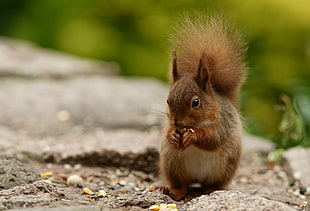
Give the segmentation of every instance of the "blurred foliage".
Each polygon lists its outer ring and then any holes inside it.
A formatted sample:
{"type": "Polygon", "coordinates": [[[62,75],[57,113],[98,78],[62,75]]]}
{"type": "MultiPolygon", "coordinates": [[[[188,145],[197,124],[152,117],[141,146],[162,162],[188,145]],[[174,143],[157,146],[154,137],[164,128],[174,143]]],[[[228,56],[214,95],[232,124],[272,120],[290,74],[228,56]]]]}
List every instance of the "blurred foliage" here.
{"type": "MultiPolygon", "coordinates": [[[[303,100],[301,102],[297,99],[293,103],[289,96],[282,94],[281,98],[283,105],[277,106],[277,109],[283,113],[282,119],[279,126],[279,130],[282,134],[282,138],[280,144],[282,147],[286,148],[301,144],[309,147],[310,145],[309,139],[310,137],[306,130],[309,124],[307,126],[307,111],[309,114],[309,110],[300,109],[300,104],[303,100]],[[304,114],[305,120],[302,115],[302,111],[306,112],[305,116],[304,114]]],[[[310,104],[309,97],[307,102],[305,102],[309,105],[303,106],[303,108],[309,108],[310,104]]]]}
{"type": "Polygon", "coordinates": [[[29,40],[37,43],[42,46],[56,49],[82,56],[114,61],[120,63],[123,75],[156,77],[162,80],[167,80],[170,57],[168,37],[178,17],[185,12],[190,12],[196,10],[203,12],[216,10],[222,13],[241,30],[249,46],[247,61],[250,67],[248,80],[243,90],[242,97],[242,108],[248,131],[274,140],[279,146],[287,147],[299,144],[309,146],[310,108],[310,1],[306,0],[294,1],[287,0],[261,1],[250,0],[246,1],[236,0],[210,1],[196,0],[189,1],[185,0],[174,1],[152,0],[141,1],[125,0],[87,0],[49,0],[45,1],[37,0],[1,0],[0,5],[0,34],[29,40]],[[282,93],[286,93],[293,102],[279,99],[282,93]],[[277,111],[274,106],[281,104],[283,113],[277,111]]]}

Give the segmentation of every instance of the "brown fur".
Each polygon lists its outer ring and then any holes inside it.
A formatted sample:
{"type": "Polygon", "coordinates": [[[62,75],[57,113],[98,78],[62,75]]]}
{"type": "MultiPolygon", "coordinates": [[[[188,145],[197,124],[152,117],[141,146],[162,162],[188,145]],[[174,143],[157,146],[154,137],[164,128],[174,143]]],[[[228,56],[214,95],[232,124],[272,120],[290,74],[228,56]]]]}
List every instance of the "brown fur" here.
{"type": "Polygon", "coordinates": [[[241,152],[241,145],[242,127],[238,110],[238,99],[239,89],[245,79],[246,69],[243,61],[244,45],[237,33],[230,28],[218,17],[213,17],[207,20],[197,19],[192,21],[187,19],[176,28],[177,32],[173,40],[173,48],[172,77],[173,81],[167,101],[168,105],[167,113],[169,120],[166,124],[160,150],[160,172],[167,185],[162,191],[176,200],[180,200],[187,194],[188,188],[193,182],[199,182],[207,194],[215,190],[226,188],[233,176],[238,165],[241,152]]]}
{"type": "Polygon", "coordinates": [[[212,74],[211,82],[214,88],[217,92],[229,97],[232,101],[237,103],[237,99],[240,86],[245,79],[246,73],[246,66],[243,60],[246,49],[245,42],[242,41],[240,34],[231,27],[219,16],[212,17],[196,17],[191,19],[187,18],[179,23],[175,28],[175,33],[171,38],[172,50],[177,52],[178,60],[178,70],[181,75],[195,73],[201,58],[203,59],[206,67],[212,74]]]}

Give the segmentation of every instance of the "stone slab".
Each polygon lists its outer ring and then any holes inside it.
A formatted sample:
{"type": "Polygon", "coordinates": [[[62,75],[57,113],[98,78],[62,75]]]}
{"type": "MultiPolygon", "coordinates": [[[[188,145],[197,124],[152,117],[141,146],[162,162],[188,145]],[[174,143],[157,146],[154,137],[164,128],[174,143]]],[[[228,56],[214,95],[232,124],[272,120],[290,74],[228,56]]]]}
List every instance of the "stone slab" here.
{"type": "Polygon", "coordinates": [[[0,37],[0,76],[17,76],[21,77],[34,78],[50,77],[55,78],[65,78],[80,75],[89,75],[93,74],[104,75],[115,75],[118,71],[118,65],[111,62],[105,62],[93,59],[88,59],[75,56],[43,48],[41,48],[30,42],[10,38],[0,37]]]}
{"type": "Polygon", "coordinates": [[[272,142],[262,138],[248,134],[249,133],[244,133],[243,140],[243,153],[256,152],[267,153],[272,151],[275,150],[276,146],[276,145],[272,143],[272,142]]]}
{"type": "Polygon", "coordinates": [[[85,133],[72,132],[62,136],[56,137],[48,137],[37,139],[32,138],[18,134],[15,140],[14,138],[10,148],[1,150],[1,144],[0,147],[0,151],[4,154],[11,155],[24,160],[24,156],[30,157],[47,162],[70,164],[81,164],[85,166],[102,166],[127,167],[136,170],[140,170],[149,173],[153,173],[157,171],[158,150],[159,148],[160,136],[158,131],[152,131],[122,130],[105,131],[105,130],[98,129],[93,131],[85,133]]]}
{"type": "MultiPolygon", "coordinates": [[[[75,198],[77,192],[74,188],[70,187],[65,187],[64,185],[54,184],[49,183],[43,180],[41,180],[28,184],[14,187],[8,190],[4,190],[0,191],[0,210],[12,209],[16,208],[31,207],[35,205],[45,207],[49,205],[53,202],[71,200],[75,198]]],[[[81,200],[87,197],[82,195],[81,200]]]]}
{"type": "Polygon", "coordinates": [[[152,191],[154,192],[147,191],[142,193],[138,192],[127,191],[122,193],[114,194],[110,195],[110,197],[104,198],[94,202],[90,200],[91,196],[82,193],[82,190],[78,188],[61,184],[52,183],[41,180],[31,184],[15,187],[9,190],[0,191],[0,210],[25,208],[36,207],[41,207],[37,209],[28,209],[31,210],[48,210],[55,211],[64,209],[69,211],[75,208],[83,210],[88,208],[96,210],[100,207],[104,211],[112,210],[117,211],[127,210],[132,211],[144,210],[154,204],[167,203],[173,203],[172,199],[158,191],[152,191]]]}
{"type": "Polygon", "coordinates": [[[112,209],[108,208],[102,208],[98,206],[94,206],[88,205],[90,206],[66,206],[51,208],[41,207],[43,208],[37,208],[19,209],[13,209],[10,211],[112,211],[112,209]]]}
{"type": "Polygon", "coordinates": [[[166,99],[168,92],[167,86],[155,79],[143,78],[131,78],[90,76],[88,77],[77,77],[66,80],[52,80],[46,79],[38,80],[16,79],[4,79],[0,80],[0,124],[8,127],[16,131],[21,130],[30,135],[39,136],[52,136],[65,134],[69,132],[72,128],[86,130],[90,128],[127,128],[146,129],[154,126],[158,126],[164,117],[165,105],[166,99]]]}
{"type": "Polygon", "coordinates": [[[184,207],[187,211],[194,211],[217,210],[238,211],[245,210],[249,210],[253,211],[266,210],[280,211],[287,210],[285,211],[296,210],[283,203],[269,200],[262,197],[250,195],[242,192],[236,191],[217,191],[208,195],[203,195],[185,204],[184,207]]]}
{"type": "MultiPolygon", "coordinates": [[[[39,138],[35,138],[19,133],[14,134],[11,130],[3,134],[12,134],[7,136],[8,140],[3,139],[0,143],[0,152],[23,159],[24,155],[31,156],[38,159],[47,162],[75,164],[82,164],[86,166],[104,166],[127,167],[136,170],[141,170],[145,172],[156,172],[157,168],[158,154],[159,147],[162,134],[159,130],[155,130],[143,131],[127,129],[112,130],[94,129],[87,132],[79,131],[72,131],[64,135],[56,137],[48,136],[39,138]]],[[[244,142],[251,142],[256,138],[246,134],[244,142]]],[[[258,150],[266,148],[258,146],[260,142],[257,142],[256,152],[261,152],[258,150]]],[[[246,148],[249,144],[245,144],[244,153],[252,152],[246,148]]],[[[265,145],[264,141],[261,145],[265,145]]],[[[1,129],[5,131],[6,128],[1,129]]],[[[0,139],[1,141],[1,132],[0,139]]]]}
{"type": "Polygon", "coordinates": [[[25,184],[31,183],[38,180],[39,179],[36,173],[35,173],[28,168],[25,164],[14,158],[8,156],[2,155],[0,155],[0,190],[7,189],[20,185],[25,184]]]}
{"type": "Polygon", "coordinates": [[[270,141],[259,137],[257,136],[251,135],[247,133],[244,133],[243,136],[242,149],[243,153],[256,152],[267,153],[272,151],[276,149],[276,145],[270,141]]]}
{"type": "Polygon", "coordinates": [[[305,148],[298,146],[300,147],[295,147],[287,150],[284,152],[282,157],[283,159],[283,165],[287,172],[290,179],[290,183],[292,184],[297,181],[299,182],[300,186],[306,187],[310,188],[310,148],[305,148]]]}

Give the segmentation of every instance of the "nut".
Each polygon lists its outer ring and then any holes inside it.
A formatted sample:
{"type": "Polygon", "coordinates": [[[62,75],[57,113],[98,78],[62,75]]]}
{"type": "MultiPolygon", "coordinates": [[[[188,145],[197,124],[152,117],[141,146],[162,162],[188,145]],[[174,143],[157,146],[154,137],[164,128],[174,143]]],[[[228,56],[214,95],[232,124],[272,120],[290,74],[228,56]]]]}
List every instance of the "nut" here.
{"type": "Polygon", "coordinates": [[[41,173],[40,176],[41,178],[50,177],[48,176],[53,176],[53,173],[51,172],[43,172],[45,173],[41,173]]]}
{"type": "Polygon", "coordinates": [[[160,209],[159,205],[153,205],[149,207],[149,211],[150,210],[158,211],[160,209]]]}
{"type": "Polygon", "coordinates": [[[176,208],[176,204],[167,204],[167,208],[172,209],[172,208],[176,208]]]}
{"type": "Polygon", "coordinates": [[[149,188],[149,191],[154,191],[158,188],[154,185],[151,185],[149,188]]]}
{"type": "Polygon", "coordinates": [[[91,195],[94,194],[92,190],[91,192],[91,190],[87,188],[83,188],[83,193],[91,195]]]}
{"type": "Polygon", "coordinates": [[[76,175],[72,175],[68,177],[67,180],[67,185],[72,186],[73,186],[80,183],[80,184],[84,182],[84,181],[80,176],[76,175]]]}
{"type": "Polygon", "coordinates": [[[194,129],[191,128],[187,130],[191,131],[189,132],[195,133],[194,129]]]}
{"type": "Polygon", "coordinates": [[[98,196],[101,197],[106,197],[109,195],[103,190],[99,190],[98,192],[98,196]]]}

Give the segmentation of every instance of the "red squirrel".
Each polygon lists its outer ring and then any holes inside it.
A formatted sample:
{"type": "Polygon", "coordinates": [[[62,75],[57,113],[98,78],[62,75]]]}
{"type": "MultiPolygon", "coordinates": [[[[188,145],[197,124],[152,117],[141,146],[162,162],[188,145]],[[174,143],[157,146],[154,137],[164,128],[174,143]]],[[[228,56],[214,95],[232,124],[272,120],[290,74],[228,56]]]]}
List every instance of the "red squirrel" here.
{"type": "Polygon", "coordinates": [[[200,183],[205,193],[208,194],[216,190],[225,189],[230,183],[238,165],[241,153],[241,141],[243,130],[239,112],[238,99],[240,88],[246,77],[247,69],[244,60],[246,49],[245,44],[242,40],[240,34],[227,25],[220,16],[207,18],[186,19],[176,27],[176,34],[171,38],[173,48],[172,63],[172,82],[167,102],[167,114],[168,120],[165,124],[164,131],[164,137],[161,141],[159,166],[161,175],[166,185],[161,190],[175,200],[181,200],[186,196],[190,185],[194,183],[200,183]]]}

